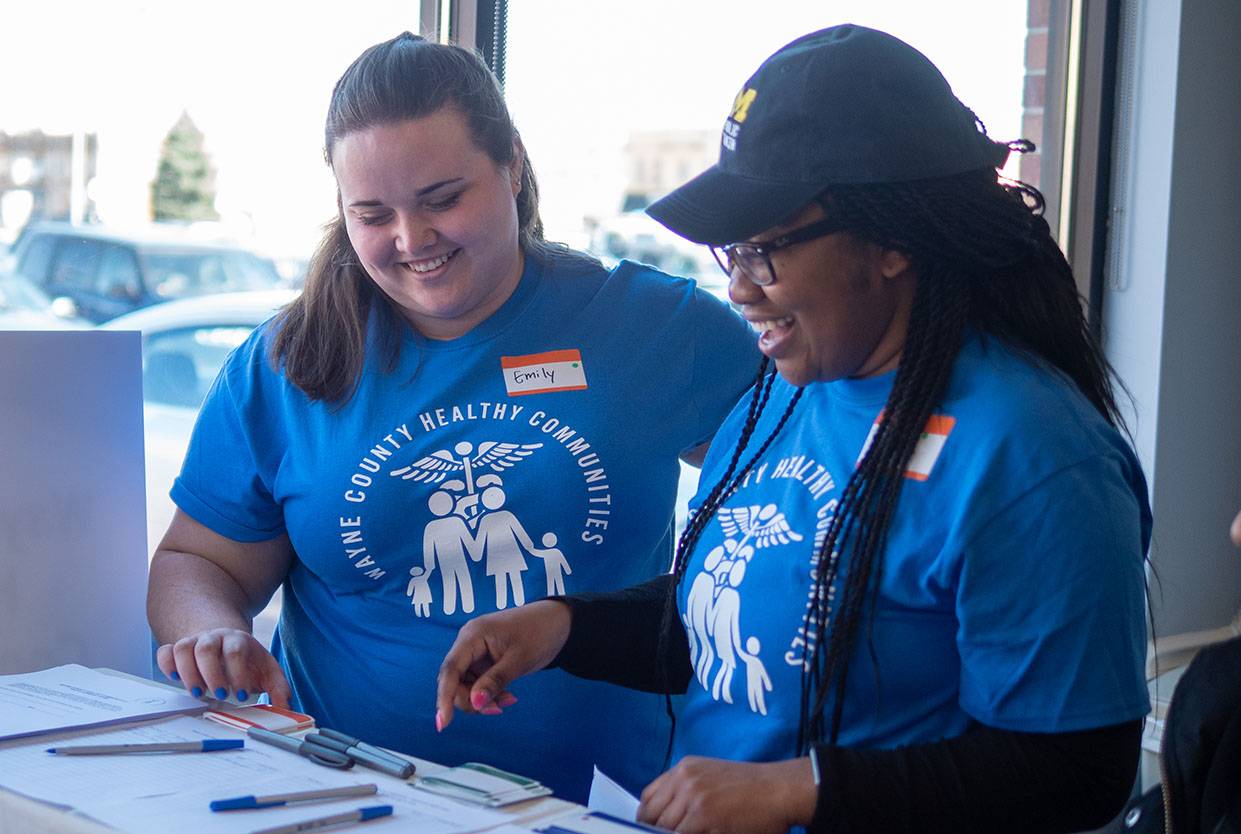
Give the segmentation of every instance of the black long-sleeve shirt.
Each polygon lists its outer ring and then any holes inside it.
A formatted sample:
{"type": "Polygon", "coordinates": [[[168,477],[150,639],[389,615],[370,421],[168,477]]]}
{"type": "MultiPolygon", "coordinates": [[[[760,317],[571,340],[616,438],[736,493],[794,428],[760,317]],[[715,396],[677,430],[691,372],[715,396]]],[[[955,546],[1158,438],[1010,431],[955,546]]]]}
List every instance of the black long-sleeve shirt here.
{"type": "MultiPolygon", "coordinates": [[[[1016,732],[982,725],[956,738],[892,749],[862,749],[820,744],[814,750],[820,776],[816,813],[808,830],[814,834],[858,831],[963,834],[970,832],[1074,832],[1103,826],[1121,809],[1131,791],[1140,754],[1141,720],[1084,731],[1059,733],[1016,732]]],[[[673,694],[685,692],[693,674],[686,633],[676,617],[662,655],[658,650],[665,601],[672,577],[665,574],[639,586],[610,593],[588,593],[556,598],[572,607],[573,623],[570,637],[553,664],[577,676],[648,691],[673,694]]]]}

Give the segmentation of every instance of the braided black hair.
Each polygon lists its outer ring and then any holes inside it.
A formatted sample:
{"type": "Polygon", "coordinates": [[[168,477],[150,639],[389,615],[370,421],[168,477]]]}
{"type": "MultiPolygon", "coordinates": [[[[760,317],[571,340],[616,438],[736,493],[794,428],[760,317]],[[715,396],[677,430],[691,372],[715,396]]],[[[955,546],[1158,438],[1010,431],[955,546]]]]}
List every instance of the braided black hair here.
{"type": "MultiPolygon", "coordinates": [[[[676,580],[669,585],[669,592],[664,606],[661,634],[666,636],[670,631],[676,606],[676,590],[687,570],[690,554],[707,525],[719,508],[735,490],[770,445],[791,414],[801,394],[800,389],[795,393],[777,425],[757,451],[734,476],[739,461],[749,443],[761,414],[766,406],[775,377],[774,373],[769,373],[770,360],[764,355],[760,363],[745,422],[729,463],[722,476],[688,521],[687,526],[679,541],[673,560],[672,572],[676,580]]],[[[663,662],[666,649],[666,639],[660,639],[657,669],[667,668],[663,662]]]]}
{"type": "MultiPolygon", "coordinates": [[[[836,742],[840,730],[849,664],[864,618],[874,615],[873,599],[882,577],[882,553],[906,468],[926,424],[940,404],[968,327],[984,340],[994,338],[1046,368],[1067,376],[1112,427],[1122,426],[1113,391],[1114,376],[1086,320],[1072,272],[1042,216],[1043,199],[1034,187],[997,178],[993,170],[979,170],[949,177],[912,182],[829,187],[818,199],[827,213],[842,218],[852,238],[907,254],[918,275],[906,337],[895,379],[872,443],[849,479],[815,560],[813,599],[804,624],[808,638],[803,661],[799,753],[820,741],[836,742]]],[[[712,517],[774,440],[796,405],[797,396],[747,465],[734,474],[769,396],[771,382],[762,383],[763,366],[741,437],[727,469],[693,517],[678,546],[664,621],[665,634],[672,626],[672,609],[693,548],[712,517]]]]}

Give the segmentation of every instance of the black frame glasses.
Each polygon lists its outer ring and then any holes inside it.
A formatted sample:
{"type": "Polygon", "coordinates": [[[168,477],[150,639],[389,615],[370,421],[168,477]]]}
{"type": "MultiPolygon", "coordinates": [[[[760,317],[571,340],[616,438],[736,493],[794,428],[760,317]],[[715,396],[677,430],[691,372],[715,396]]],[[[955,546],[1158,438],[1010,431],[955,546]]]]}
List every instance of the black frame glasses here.
{"type": "Polygon", "coordinates": [[[760,243],[734,243],[720,247],[710,246],[713,255],[723,271],[731,277],[733,268],[739,269],[756,286],[767,286],[775,282],[775,271],[770,259],[770,254],[781,249],[831,235],[844,230],[847,226],[839,217],[823,219],[791,231],[772,240],[760,243]]]}

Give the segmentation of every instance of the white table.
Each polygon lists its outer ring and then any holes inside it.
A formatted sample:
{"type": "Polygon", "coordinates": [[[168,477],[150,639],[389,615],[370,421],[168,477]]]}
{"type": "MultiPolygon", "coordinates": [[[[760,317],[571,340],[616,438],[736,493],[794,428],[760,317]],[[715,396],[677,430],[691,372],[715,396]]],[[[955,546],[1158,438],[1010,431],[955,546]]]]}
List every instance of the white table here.
{"type": "MultiPolygon", "coordinates": [[[[81,814],[72,808],[34,799],[17,793],[7,788],[5,774],[0,771],[0,834],[106,834],[116,829],[81,814]]],[[[548,819],[581,809],[580,805],[552,797],[544,797],[501,809],[505,816],[505,824],[528,828],[548,819]]],[[[415,758],[419,777],[444,769],[440,764],[415,758]]],[[[383,784],[387,782],[399,784],[400,780],[373,771],[362,769],[357,774],[365,773],[368,779],[373,775],[376,782],[383,784]]],[[[255,817],[238,820],[238,832],[253,830],[255,817]]],[[[409,831],[417,831],[417,821],[410,821],[409,831]]],[[[214,728],[220,726],[201,718],[195,718],[214,728]]],[[[112,730],[128,725],[115,725],[98,731],[112,730]]],[[[397,827],[389,823],[381,827],[390,831],[397,827]]],[[[356,829],[363,834],[369,826],[363,825],[356,829]]],[[[145,680],[143,682],[158,687],[165,685],[145,680]]],[[[187,831],[177,834],[193,834],[187,831]]]]}

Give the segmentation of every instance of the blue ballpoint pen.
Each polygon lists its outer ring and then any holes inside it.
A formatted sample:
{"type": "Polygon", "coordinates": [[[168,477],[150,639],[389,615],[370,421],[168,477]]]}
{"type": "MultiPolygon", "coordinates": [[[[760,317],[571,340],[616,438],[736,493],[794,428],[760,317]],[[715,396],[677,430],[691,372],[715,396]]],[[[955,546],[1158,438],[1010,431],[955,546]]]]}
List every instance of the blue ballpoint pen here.
{"type": "MultiPolygon", "coordinates": [[[[653,834],[672,834],[668,830],[632,820],[625,819],[600,811],[590,811],[581,818],[597,818],[617,825],[635,829],[653,834]]],[[[534,830],[543,834],[584,834],[579,830],[569,827],[570,823],[565,821],[563,825],[550,824],[534,830]]]]}
{"type": "Polygon", "coordinates": [[[208,752],[243,748],[244,739],[205,739],[200,741],[90,745],[63,746],[47,749],[47,752],[59,755],[88,755],[187,752],[208,752]]]}
{"type": "Polygon", "coordinates": [[[602,811],[593,810],[588,812],[589,816],[609,821],[618,824],[649,832],[663,832],[668,830],[656,826],[650,825],[633,820],[624,819],[602,811]]]}
{"type": "Polygon", "coordinates": [[[365,821],[393,814],[393,806],[389,805],[363,807],[353,811],[310,820],[267,828],[251,832],[251,834],[297,834],[301,832],[329,826],[341,825],[365,821]]]}
{"type": "Polygon", "coordinates": [[[252,795],[212,801],[209,808],[213,811],[247,810],[282,806],[288,804],[329,800],[377,794],[377,784],[358,785],[334,788],[311,790],[281,794],[261,796],[252,795]]]}

